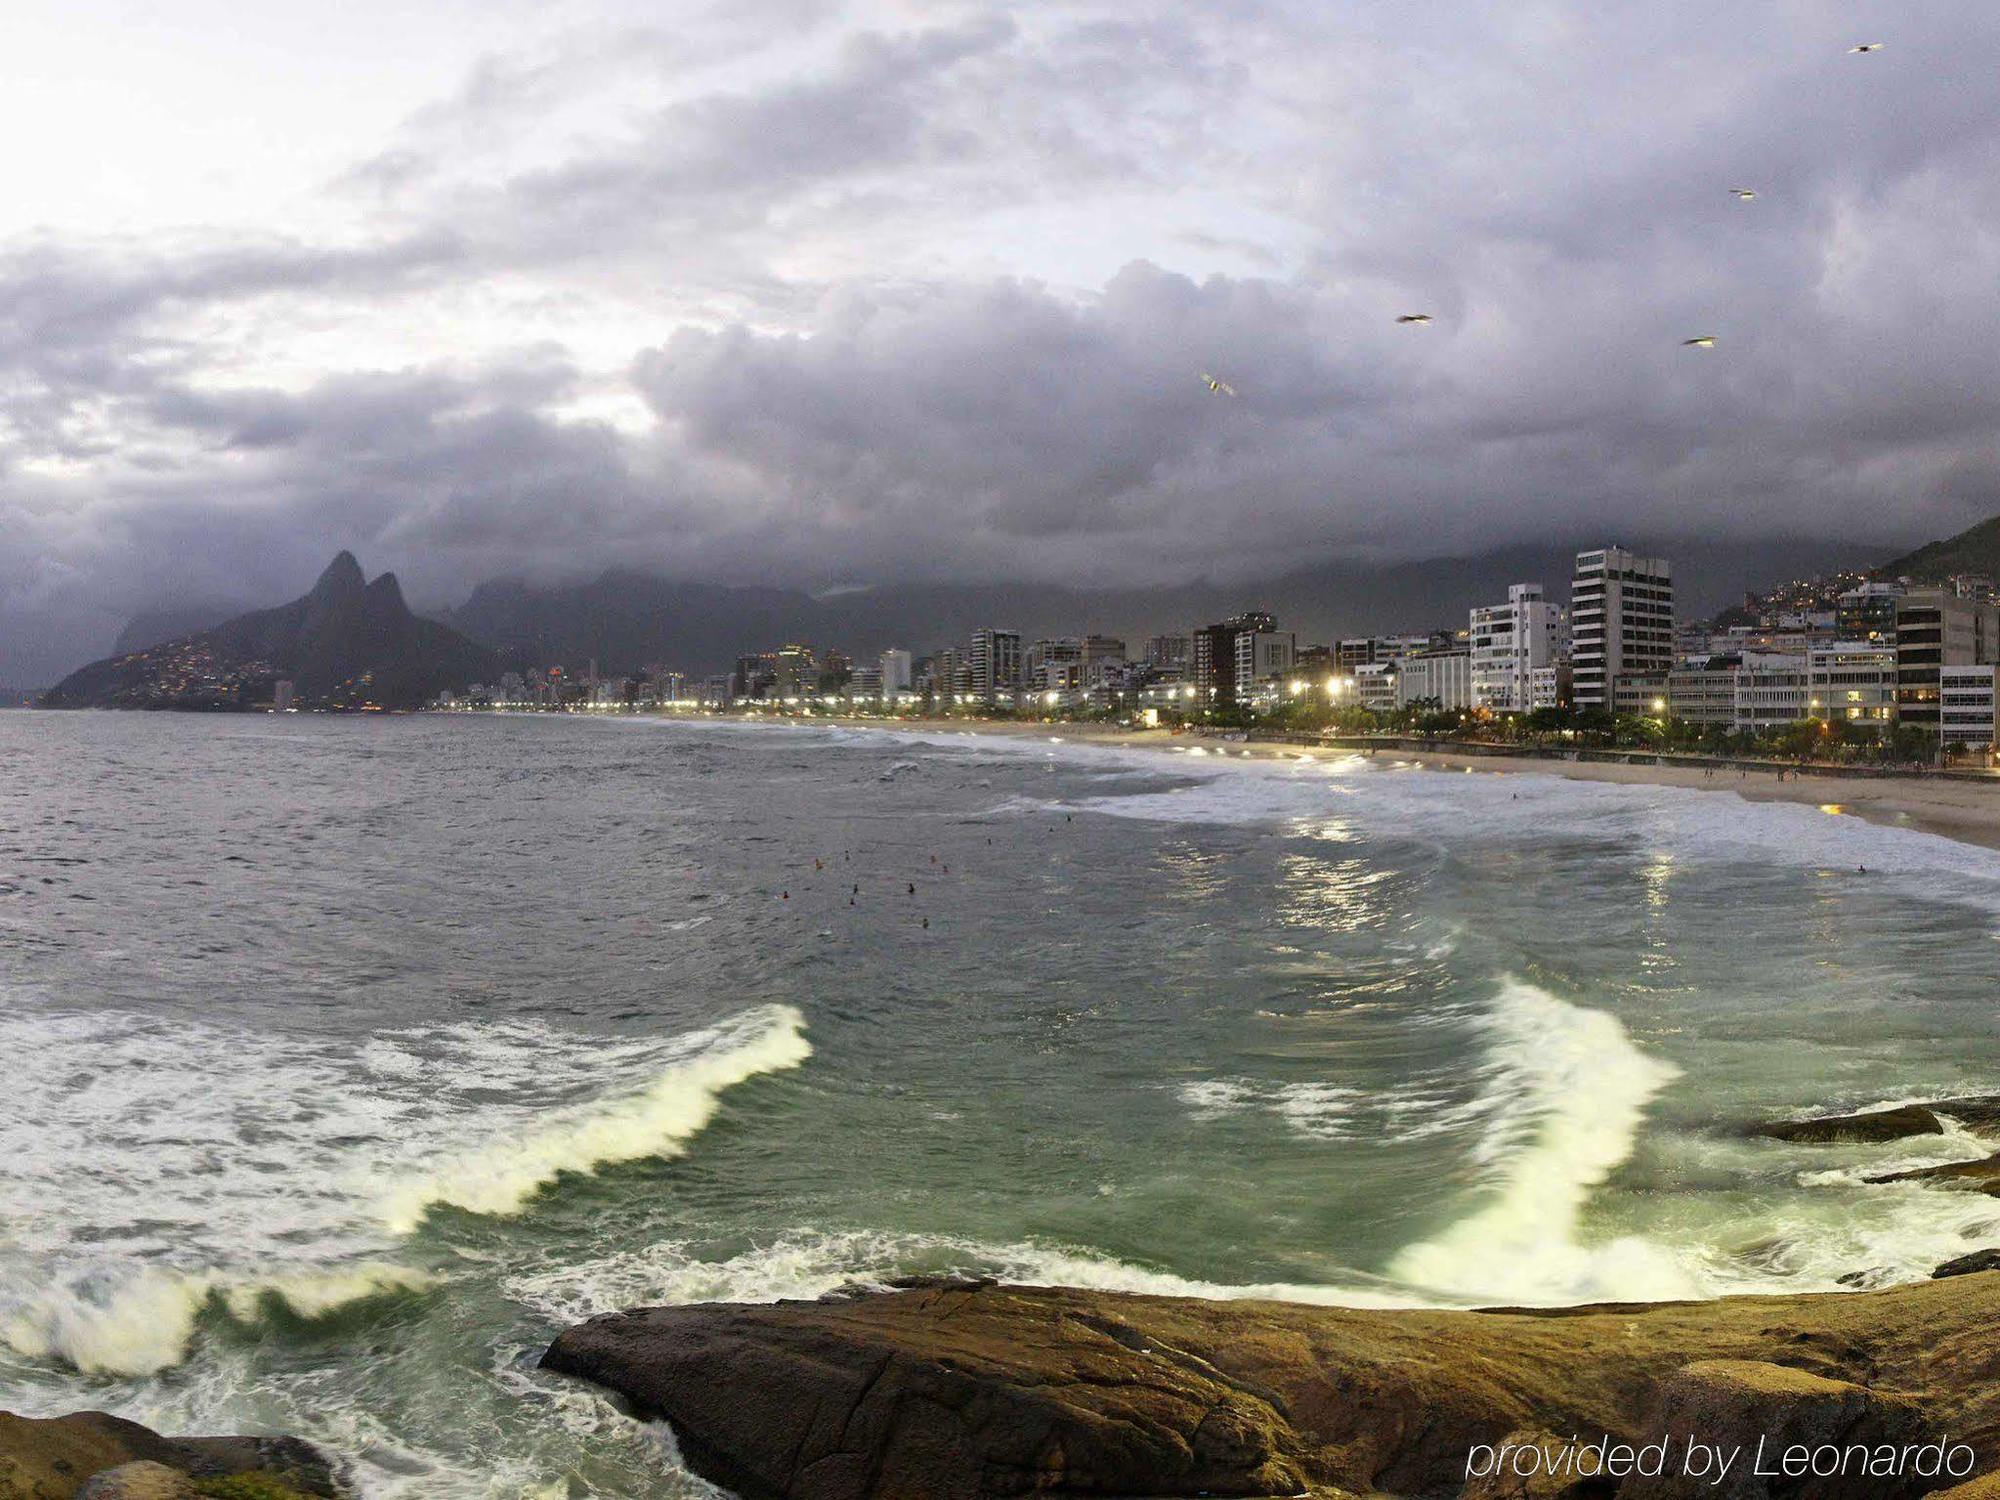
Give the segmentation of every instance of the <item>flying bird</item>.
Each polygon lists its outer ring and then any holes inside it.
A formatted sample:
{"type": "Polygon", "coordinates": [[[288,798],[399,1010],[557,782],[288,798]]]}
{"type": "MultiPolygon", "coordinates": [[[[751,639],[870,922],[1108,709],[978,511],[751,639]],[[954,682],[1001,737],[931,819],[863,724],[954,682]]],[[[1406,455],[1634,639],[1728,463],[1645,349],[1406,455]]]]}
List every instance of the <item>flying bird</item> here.
{"type": "Polygon", "coordinates": [[[1231,385],[1210,374],[1203,372],[1200,378],[1205,382],[1212,393],[1235,397],[1239,394],[1231,385]]]}
{"type": "Polygon", "coordinates": [[[1730,188],[1731,194],[1740,200],[1745,201],[1753,200],[1757,195],[1753,189],[1742,187],[1730,188]]]}
{"type": "Polygon", "coordinates": [[[1683,340],[1683,346],[1710,349],[1716,346],[1716,338],[1712,335],[1703,335],[1683,340]]]}
{"type": "Polygon", "coordinates": [[[1850,54],[1865,54],[1880,50],[1885,44],[1878,42],[1860,44],[1848,49],[1850,54]]]}
{"type": "Polygon", "coordinates": [[[1433,321],[1432,315],[1425,313],[1399,315],[1395,321],[1399,324],[1406,324],[1425,325],[1433,321]]]}

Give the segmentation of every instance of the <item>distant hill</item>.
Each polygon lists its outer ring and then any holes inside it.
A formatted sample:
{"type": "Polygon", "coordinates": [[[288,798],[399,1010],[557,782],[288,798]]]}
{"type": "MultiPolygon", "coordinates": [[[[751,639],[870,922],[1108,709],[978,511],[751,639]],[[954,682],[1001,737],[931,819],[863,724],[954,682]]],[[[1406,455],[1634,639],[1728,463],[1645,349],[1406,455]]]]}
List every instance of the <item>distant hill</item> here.
{"type": "Polygon", "coordinates": [[[1960,574],[1978,574],[2000,578],[2000,516],[1975,525],[1950,538],[1931,542],[1882,566],[1876,571],[1883,577],[1907,577],[1917,582],[1938,582],[1960,574]]]}
{"type": "MultiPolygon", "coordinates": [[[[1019,583],[888,585],[817,595],[776,588],[740,588],[615,570],[583,582],[541,586],[513,579],[482,584],[447,620],[466,635],[525,660],[580,669],[593,658],[606,676],[661,665],[697,675],[725,672],[737,656],[795,641],[847,650],[864,662],[892,646],[923,652],[963,641],[980,626],[1015,628],[1028,638],[1096,631],[1121,636],[1137,651],[1149,634],[1179,631],[1250,608],[1269,608],[1305,643],[1347,635],[1465,626],[1471,605],[1503,599],[1509,583],[1542,580],[1555,598],[1566,598],[1574,550],[1517,547],[1475,556],[1392,564],[1343,561],[1238,585],[1204,581],[1164,587],[1083,590],[1019,583]]],[[[1881,550],[1813,538],[1730,544],[1705,538],[1631,538],[1624,544],[1667,556],[1674,564],[1681,618],[1703,618],[1777,579],[1802,577],[1863,563],[1881,550]]]]}
{"type": "Polygon", "coordinates": [[[154,646],[191,636],[213,628],[246,611],[245,603],[225,604],[212,602],[182,606],[168,606],[145,610],[129,619],[114,643],[112,655],[120,656],[142,651],[154,646]]]}
{"type": "Polygon", "coordinates": [[[293,681],[295,701],[302,706],[407,708],[421,705],[440,691],[495,677],[501,669],[497,655],[444,625],[411,614],[392,572],[367,582],[355,557],[344,551],[325,570],[310,592],[289,604],[241,615],[217,626],[87,665],[57,684],[41,700],[47,707],[242,708],[270,702],[280,679],[293,681]]]}

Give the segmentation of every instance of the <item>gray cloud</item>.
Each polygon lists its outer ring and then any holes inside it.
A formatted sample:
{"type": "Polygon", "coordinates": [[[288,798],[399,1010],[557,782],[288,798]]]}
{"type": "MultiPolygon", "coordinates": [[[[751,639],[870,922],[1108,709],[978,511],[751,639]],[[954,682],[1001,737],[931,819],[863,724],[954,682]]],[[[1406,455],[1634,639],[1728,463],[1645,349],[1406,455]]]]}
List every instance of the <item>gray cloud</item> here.
{"type": "Polygon", "coordinates": [[[181,227],[150,236],[52,230],[0,243],[0,681],[99,651],[124,614],[163,597],[279,597],[344,544],[438,602],[497,572],[559,576],[613,563],[800,585],[955,577],[1135,582],[1255,575],[1339,554],[1401,559],[1616,532],[1847,536],[1862,548],[1943,533],[2000,509],[2000,240],[2000,157],[1993,145],[2000,39],[1971,0],[1829,12],[1805,2],[1609,14],[1568,0],[1471,7],[1245,5],[1218,17],[1167,4],[841,8],[776,0],[659,23],[643,14],[467,62],[462,86],[371,141],[321,196],[338,234],[181,227]],[[1859,60],[1843,50],[1865,32],[1892,45],[1859,60]],[[1238,400],[1209,394],[1201,370],[1232,381],[1238,400]],[[1418,331],[1391,320],[1420,307],[1438,320],[1418,331]]]}

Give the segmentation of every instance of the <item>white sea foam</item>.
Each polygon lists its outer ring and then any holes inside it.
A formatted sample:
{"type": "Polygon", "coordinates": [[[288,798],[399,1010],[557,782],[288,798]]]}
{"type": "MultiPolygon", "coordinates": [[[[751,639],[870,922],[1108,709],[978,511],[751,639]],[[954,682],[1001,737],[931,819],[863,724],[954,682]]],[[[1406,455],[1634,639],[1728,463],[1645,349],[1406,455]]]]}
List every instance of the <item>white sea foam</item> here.
{"type": "Polygon", "coordinates": [[[1344,1284],[1277,1283],[1229,1284],[1184,1277],[1078,1248],[1025,1241],[991,1244],[955,1235],[799,1228],[777,1237],[769,1244],[718,1260],[703,1258],[682,1242],[667,1243],[508,1279],[503,1290],[554,1323],[566,1323],[633,1306],[723,1301],[754,1302],[815,1298],[847,1285],[880,1285],[893,1278],[916,1274],[979,1273],[1017,1284],[1054,1285],[1226,1300],[1269,1299],[1333,1306],[1390,1307],[1425,1305],[1453,1299],[1402,1292],[1359,1274],[1344,1284]]]}
{"type": "Polygon", "coordinates": [[[421,1290],[439,1269],[403,1240],[433,1201],[481,1212],[514,1213],[555,1176],[641,1156],[677,1154],[714,1114],[724,1090],[760,1072],[797,1066],[809,1053],[800,1013],[786,1006],[753,1010],[719,1026],[660,1037],[596,1038],[525,1022],[472,1023],[381,1033],[364,1043],[111,1012],[54,1012],[19,1002],[0,1018],[0,1055],[36,1058],[0,1098],[0,1342],[19,1354],[95,1373],[150,1374],[182,1360],[204,1313],[252,1322],[273,1306],[310,1321],[357,1300],[421,1290]]]}
{"type": "Polygon", "coordinates": [[[1588,1246],[1578,1240],[1582,1211],[1592,1192],[1630,1156],[1649,1101],[1679,1074],[1673,1066],[1638,1049],[1612,1014],[1571,1005],[1526,982],[1504,979],[1491,1012],[1487,1095],[1491,1123],[1474,1153],[1489,1171],[1488,1202],[1437,1236],[1401,1251],[1390,1267],[1392,1274],[1415,1285],[1484,1300],[1572,1302],[1605,1295],[1661,1297],[1694,1296],[1703,1292],[1676,1256],[1661,1247],[1631,1237],[1588,1246]]]}
{"type": "Polygon", "coordinates": [[[512,1214],[563,1171],[584,1172],[605,1164],[679,1154],[686,1142],[712,1119],[725,1090],[760,1074],[798,1067],[812,1054],[800,1012],[781,1005],[757,1014],[751,1023],[713,1034],[697,1053],[671,1067],[639,1094],[580,1106],[530,1129],[525,1135],[457,1155],[396,1185],[384,1198],[385,1221],[399,1234],[411,1231],[431,1205],[448,1205],[483,1214],[512,1214]]]}

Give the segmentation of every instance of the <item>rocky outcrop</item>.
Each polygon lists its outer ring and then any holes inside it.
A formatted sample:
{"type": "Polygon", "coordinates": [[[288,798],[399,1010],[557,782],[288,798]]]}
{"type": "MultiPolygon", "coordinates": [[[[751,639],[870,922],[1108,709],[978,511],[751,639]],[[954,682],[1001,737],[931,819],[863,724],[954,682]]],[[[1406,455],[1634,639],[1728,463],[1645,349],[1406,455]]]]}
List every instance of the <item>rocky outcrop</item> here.
{"type": "Polygon", "coordinates": [[[1944,1126],[1932,1109],[1921,1105],[1910,1105],[1852,1114],[1773,1122],[1756,1126],[1755,1135],[1796,1143],[1824,1144],[1847,1143],[1878,1143],[1922,1135],[1943,1133],[1944,1126]]]}
{"type": "Polygon", "coordinates": [[[1874,1144],[1945,1132],[1948,1121],[1980,1135],[2000,1132],[2000,1095],[1956,1097],[1859,1112],[1761,1123],[1751,1128],[1750,1134],[1794,1143],[1811,1144],[1874,1144]]]}
{"type": "Polygon", "coordinates": [[[167,1438],[141,1425],[100,1412],[84,1412],[53,1419],[31,1419],[0,1411],[0,1500],[181,1500],[188,1496],[234,1497],[238,1500],[306,1500],[310,1497],[335,1497],[346,1493],[334,1464],[317,1449],[299,1439],[235,1437],[167,1438]]]}
{"type": "MultiPolygon", "coordinates": [[[[1977,1473],[2000,1464],[2000,1275],[1969,1275],[1878,1292],[1527,1311],[1350,1310],[1264,1302],[1220,1302],[981,1283],[920,1284],[877,1295],[788,1304],[661,1307],[601,1317],[566,1331],[545,1356],[545,1367],[596,1381],[673,1425],[691,1464],[751,1500],[977,1500],[1006,1495],[1191,1496],[1342,1495],[1584,1497],[1647,1493],[1637,1479],[1514,1483],[1515,1476],[1468,1474],[1474,1445],[1561,1444],[1579,1436],[1632,1443],[1698,1421],[1703,1441],[1752,1443],[1770,1433],[1841,1442],[1948,1433],[1977,1473]]],[[[1852,1490],[1760,1480],[1739,1499],[1834,1500],[1852,1490]]],[[[1966,1478],[1966,1474],[1875,1484],[1871,1496],[1912,1495],[1966,1478]]]]}
{"type": "Polygon", "coordinates": [[[1941,1263],[1930,1272],[1933,1279],[1938,1279],[2000,1269],[2000,1249],[1985,1249],[1941,1263]]]}
{"type": "Polygon", "coordinates": [[[1964,1188],[2000,1197],[2000,1152],[1983,1158],[1869,1176],[1863,1180],[1874,1184],[1919,1181],[1964,1188]]]}

